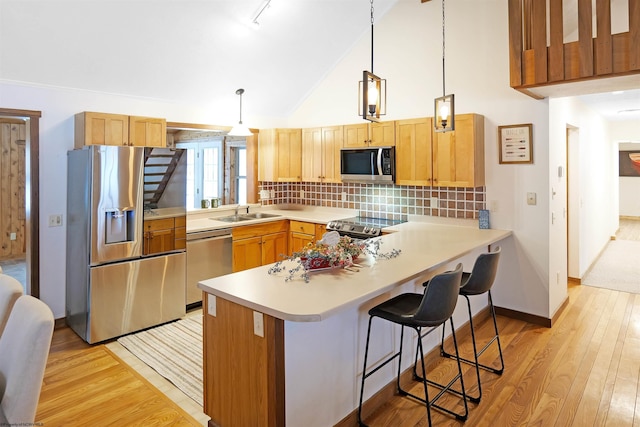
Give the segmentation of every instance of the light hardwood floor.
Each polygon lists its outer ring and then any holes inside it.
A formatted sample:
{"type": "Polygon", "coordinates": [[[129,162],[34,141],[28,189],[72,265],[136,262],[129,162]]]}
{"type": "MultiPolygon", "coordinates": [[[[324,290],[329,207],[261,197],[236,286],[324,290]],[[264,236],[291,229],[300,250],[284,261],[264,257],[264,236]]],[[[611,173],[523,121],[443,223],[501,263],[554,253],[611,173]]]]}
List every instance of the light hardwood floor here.
{"type": "MultiPolygon", "coordinates": [[[[613,426],[638,425],[640,421],[640,296],[626,293],[578,285],[569,287],[570,302],[552,328],[546,328],[499,316],[499,325],[505,359],[505,372],[501,377],[482,371],[483,397],[480,405],[470,404],[470,417],[464,424],[434,411],[434,424],[440,426],[579,426],[608,425],[613,426]]],[[[47,426],[122,425],[190,426],[198,423],[111,353],[104,345],[88,346],[66,327],[55,331],[36,420],[47,426]]],[[[396,396],[365,420],[372,426],[427,426],[425,407],[408,398],[396,396]]],[[[451,361],[439,358],[429,371],[435,379],[451,374],[454,367],[451,361]]],[[[490,334],[489,321],[479,325],[480,340],[490,334]]],[[[473,372],[465,366],[467,387],[473,387],[473,372]]],[[[462,352],[470,353],[470,342],[466,340],[461,344],[462,352]]],[[[492,351],[484,360],[495,363],[496,352],[492,351]]],[[[413,391],[420,394],[421,386],[416,384],[413,391]]]]}

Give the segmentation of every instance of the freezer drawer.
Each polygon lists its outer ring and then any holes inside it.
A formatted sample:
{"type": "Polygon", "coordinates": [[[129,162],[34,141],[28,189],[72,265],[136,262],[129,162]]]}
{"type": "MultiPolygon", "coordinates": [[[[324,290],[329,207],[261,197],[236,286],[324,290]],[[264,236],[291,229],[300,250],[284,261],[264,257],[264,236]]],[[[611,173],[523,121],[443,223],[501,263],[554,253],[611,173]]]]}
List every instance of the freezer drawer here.
{"type": "Polygon", "coordinates": [[[186,253],[179,253],[95,267],[90,268],[88,324],[86,342],[93,343],[102,341],[183,317],[185,312],[186,253]]]}

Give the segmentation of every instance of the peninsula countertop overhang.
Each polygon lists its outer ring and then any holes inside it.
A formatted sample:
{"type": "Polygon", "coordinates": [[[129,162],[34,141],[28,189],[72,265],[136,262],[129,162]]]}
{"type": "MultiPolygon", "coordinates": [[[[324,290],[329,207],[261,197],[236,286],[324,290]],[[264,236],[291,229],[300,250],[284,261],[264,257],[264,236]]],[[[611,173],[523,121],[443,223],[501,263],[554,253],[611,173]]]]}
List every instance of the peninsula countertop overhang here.
{"type": "Polygon", "coordinates": [[[342,310],[362,303],[386,292],[403,283],[427,275],[432,271],[467,254],[475,249],[488,246],[510,236],[512,231],[491,229],[483,230],[474,227],[416,222],[408,222],[392,227],[393,233],[381,237],[380,252],[386,253],[394,249],[401,250],[401,256],[389,259],[368,257],[358,264],[366,265],[357,272],[341,269],[311,273],[308,284],[300,277],[285,282],[286,273],[268,274],[271,264],[199,282],[198,287],[208,293],[280,319],[297,322],[312,322],[321,321],[342,310]]]}

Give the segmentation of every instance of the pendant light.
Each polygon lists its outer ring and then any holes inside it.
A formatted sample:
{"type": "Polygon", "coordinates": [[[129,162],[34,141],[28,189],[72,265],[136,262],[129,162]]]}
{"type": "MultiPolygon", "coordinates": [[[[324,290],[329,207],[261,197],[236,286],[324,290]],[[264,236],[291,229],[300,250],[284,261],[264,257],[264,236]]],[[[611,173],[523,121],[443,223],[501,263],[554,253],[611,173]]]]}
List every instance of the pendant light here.
{"type": "Polygon", "coordinates": [[[242,118],[242,94],[244,93],[244,89],[240,88],[241,89],[237,89],[235,93],[240,96],[240,113],[238,125],[235,126],[229,131],[227,135],[232,136],[251,136],[253,135],[249,128],[243,125],[242,118]]]}
{"type": "Polygon", "coordinates": [[[442,0],[442,80],[443,96],[441,97],[435,98],[435,114],[434,127],[435,132],[444,132],[453,131],[455,128],[455,121],[454,94],[444,95],[446,94],[445,85],[445,0],[442,0]]]}
{"type": "Polygon", "coordinates": [[[370,0],[371,38],[371,71],[363,71],[363,80],[359,82],[358,104],[359,114],[366,120],[374,122],[378,122],[381,115],[386,115],[386,79],[382,79],[374,74],[374,58],[373,54],[374,50],[374,11],[373,0],[370,0]]]}

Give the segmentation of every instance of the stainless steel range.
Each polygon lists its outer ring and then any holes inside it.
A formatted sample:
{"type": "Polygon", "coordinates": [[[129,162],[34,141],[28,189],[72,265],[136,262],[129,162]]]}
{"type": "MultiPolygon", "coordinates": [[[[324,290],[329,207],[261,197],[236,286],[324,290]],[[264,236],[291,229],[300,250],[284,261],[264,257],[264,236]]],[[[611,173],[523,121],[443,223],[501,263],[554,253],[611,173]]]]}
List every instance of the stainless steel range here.
{"type": "Polygon", "coordinates": [[[380,236],[383,228],[404,222],[399,220],[391,220],[375,218],[362,217],[361,216],[328,222],[326,229],[328,231],[336,231],[341,235],[345,235],[350,237],[353,239],[366,239],[380,236]]]}

